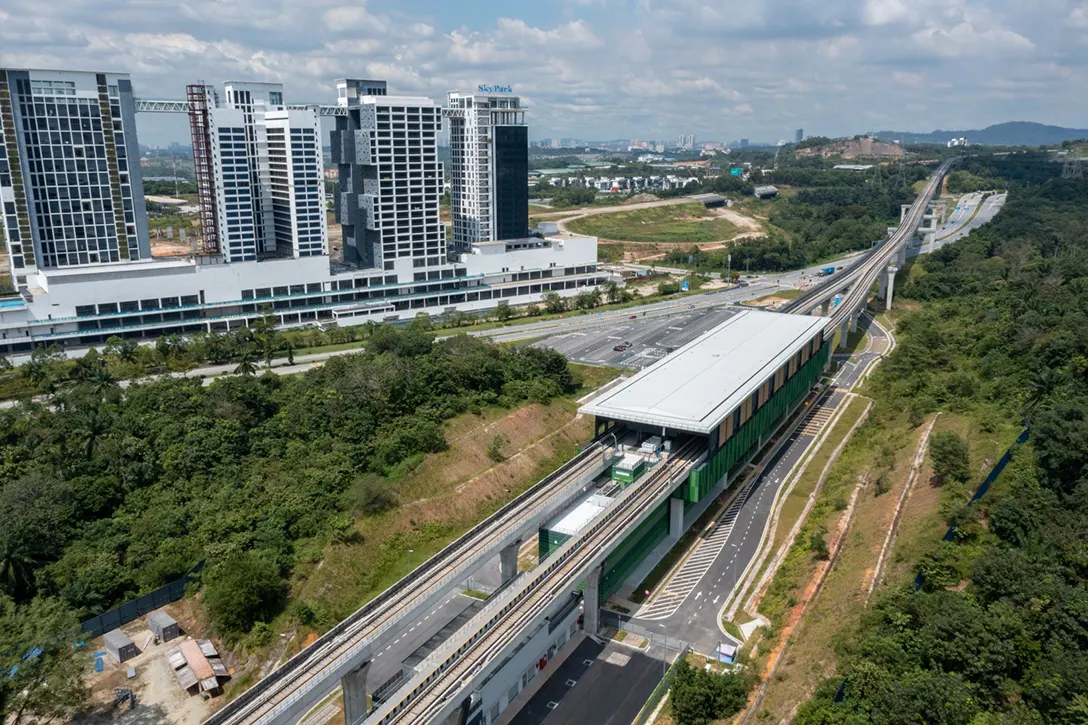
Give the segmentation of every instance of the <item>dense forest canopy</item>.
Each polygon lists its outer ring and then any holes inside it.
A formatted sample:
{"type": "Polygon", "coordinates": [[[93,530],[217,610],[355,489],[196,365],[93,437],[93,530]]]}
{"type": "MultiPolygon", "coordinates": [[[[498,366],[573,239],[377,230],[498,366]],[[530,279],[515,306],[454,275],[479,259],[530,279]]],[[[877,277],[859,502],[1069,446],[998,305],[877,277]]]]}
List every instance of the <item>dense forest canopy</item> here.
{"type": "Polygon", "coordinates": [[[208,605],[219,629],[243,631],[278,606],[300,542],[325,536],[343,512],[373,513],[396,503],[395,473],[406,460],[445,448],[442,421],[465,411],[549,400],[576,387],[564,357],[555,352],[531,347],[503,348],[464,335],[436,340],[424,330],[376,327],[363,354],[337,357],[300,376],[224,377],[205,387],[201,379],[171,379],[119,388],[95,378],[60,391],[50,403],[0,412],[0,588],[18,603],[42,596],[56,597],[83,618],[172,580],[205,558],[208,605]],[[245,585],[250,611],[238,611],[232,596],[245,585]],[[223,570],[243,571],[247,576],[230,578],[223,570]]]}
{"type": "Polygon", "coordinates": [[[1088,723],[1088,495],[1088,184],[1056,178],[1061,168],[1037,154],[967,159],[961,168],[974,177],[999,180],[1012,189],[1006,208],[990,225],[920,261],[899,294],[925,303],[919,310],[906,314],[898,326],[899,347],[877,372],[873,381],[892,402],[922,414],[937,409],[958,411],[986,421],[1029,419],[1032,437],[1000,479],[1000,495],[985,499],[981,512],[960,507],[946,513],[958,523],[954,540],[940,543],[918,564],[925,581],[920,589],[909,586],[886,593],[867,616],[856,639],[842,643],[838,655],[840,676],[830,678],[798,712],[797,723],[1088,723]]]}

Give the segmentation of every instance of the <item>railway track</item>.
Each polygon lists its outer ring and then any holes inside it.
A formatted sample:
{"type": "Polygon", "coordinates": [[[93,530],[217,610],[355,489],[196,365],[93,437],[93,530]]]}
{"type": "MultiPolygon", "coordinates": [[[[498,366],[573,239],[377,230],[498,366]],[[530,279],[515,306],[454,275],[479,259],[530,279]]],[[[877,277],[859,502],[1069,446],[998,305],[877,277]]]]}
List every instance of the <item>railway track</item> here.
{"type": "Polygon", "coordinates": [[[608,448],[596,440],[578,455],[436,554],[333,628],[314,643],[290,659],[233,701],[204,721],[204,725],[257,725],[281,714],[319,686],[330,692],[336,684],[329,685],[332,674],[343,668],[374,642],[377,636],[400,621],[453,579],[460,577],[488,551],[506,541],[536,516],[562,490],[599,465],[608,448]]]}
{"type": "Polygon", "coordinates": [[[815,286],[783,307],[782,312],[793,314],[808,314],[811,309],[837,290],[848,286],[847,294],[830,317],[831,323],[826,327],[825,337],[833,336],[838,327],[864,302],[873,283],[901,244],[914,234],[924,215],[929,201],[934,195],[943,178],[956,159],[952,159],[945,162],[935,171],[917,196],[906,217],[895,232],[891,236],[865,255],[860,261],[842,275],[836,275],[815,286]]]}
{"type": "Polygon", "coordinates": [[[377,713],[381,725],[433,722],[438,719],[472,679],[522,636],[523,631],[541,616],[557,598],[569,595],[585,568],[585,555],[590,552],[608,551],[622,539],[656,501],[675,487],[677,477],[683,475],[698,462],[706,447],[693,439],[682,446],[663,464],[629,489],[630,494],[620,498],[597,522],[558,550],[550,564],[534,571],[515,596],[464,640],[460,647],[440,661],[425,661],[421,667],[423,679],[397,699],[391,699],[377,713]]]}

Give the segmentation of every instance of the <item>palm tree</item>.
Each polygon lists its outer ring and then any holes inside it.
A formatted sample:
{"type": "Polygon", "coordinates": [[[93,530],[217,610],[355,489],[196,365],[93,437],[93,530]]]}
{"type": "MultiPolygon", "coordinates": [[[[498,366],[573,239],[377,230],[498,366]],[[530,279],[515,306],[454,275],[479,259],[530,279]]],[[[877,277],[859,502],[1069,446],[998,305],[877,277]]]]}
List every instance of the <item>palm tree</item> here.
{"type": "Polygon", "coordinates": [[[253,376],[256,372],[256,366],[254,363],[254,358],[251,350],[248,347],[243,349],[239,357],[239,362],[234,371],[235,374],[248,377],[253,376]]]}
{"type": "Polygon", "coordinates": [[[33,591],[34,580],[33,571],[35,567],[41,563],[36,554],[24,541],[19,541],[9,534],[0,539],[0,588],[16,599],[29,594],[33,591]]]}
{"type": "Polygon", "coordinates": [[[1029,416],[1042,402],[1065,383],[1064,375],[1059,371],[1048,366],[1040,366],[1032,370],[1026,384],[1028,392],[1027,404],[1024,415],[1029,416]]]}
{"type": "Polygon", "coordinates": [[[117,386],[117,381],[109,371],[107,367],[103,366],[92,375],[87,381],[90,385],[92,392],[100,396],[117,386]]]}
{"type": "Polygon", "coordinates": [[[92,458],[95,446],[100,437],[107,433],[110,426],[100,406],[93,405],[84,408],[78,412],[75,418],[75,434],[82,443],[84,456],[88,461],[92,458]]]}

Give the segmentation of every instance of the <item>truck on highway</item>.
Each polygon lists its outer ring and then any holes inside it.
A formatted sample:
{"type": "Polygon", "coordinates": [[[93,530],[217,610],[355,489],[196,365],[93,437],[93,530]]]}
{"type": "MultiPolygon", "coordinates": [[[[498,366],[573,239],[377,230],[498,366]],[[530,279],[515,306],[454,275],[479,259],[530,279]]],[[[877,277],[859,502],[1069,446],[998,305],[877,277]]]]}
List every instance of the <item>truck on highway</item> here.
{"type": "Polygon", "coordinates": [[[820,277],[832,275],[837,269],[833,266],[829,266],[831,267],[826,267],[822,269],[818,272],[816,276],[820,277]]]}

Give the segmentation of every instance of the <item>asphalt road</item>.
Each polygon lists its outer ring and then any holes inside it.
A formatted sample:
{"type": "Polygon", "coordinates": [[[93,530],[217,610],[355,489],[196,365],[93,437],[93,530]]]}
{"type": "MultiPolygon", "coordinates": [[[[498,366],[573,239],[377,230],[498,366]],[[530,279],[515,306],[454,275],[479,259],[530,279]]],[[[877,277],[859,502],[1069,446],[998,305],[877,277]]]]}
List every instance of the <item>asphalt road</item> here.
{"type": "Polygon", "coordinates": [[[587,637],[554,672],[550,673],[548,680],[511,721],[509,725],[586,725],[628,725],[633,721],[663,676],[662,661],[634,648],[613,642],[604,646],[587,637]]]}
{"type": "MultiPolygon", "coordinates": [[[[696,549],[689,558],[659,590],[659,595],[647,602],[630,617],[639,627],[685,641],[697,652],[712,655],[722,641],[734,642],[733,638],[722,631],[719,624],[721,612],[746,568],[758,555],[760,542],[779,488],[845,399],[845,391],[856,384],[866,369],[888,345],[884,330],[872,324],[868,345],[864,350],[839,359],[844,363],[829,388],[814,405],[810,418],[793,432],[769,460],[744,496],[738,511],[728,510],[702,540],[712,549],[710,556],[700,556],[700,549],[696,549]],[[679,590],[684,595],[663,608],[657,600],[679,590]],[[720,530],[725,536],[714,538],[720,530]]],[[[862,326],[871,324],[870,318],[863,318],[862,326]]]]}
{"type": "Polygon", "coordinates": [[[571,332],[546,338],[534,345],[555,349],[574,362],[639,369],[646,367],[665,357],[669,352],[695,339],[737,313],[738,307],[693,308],[679,314],[662,318],[642,318],[630,319],[589,330],[571,332]],[[625,350],[617,351],[614,347],[628,344],[625,350]]]}
{"type": "Polygon", "coordinates": [[[1002,208],[1007,198],[1007,194],[994,194],[983,200],[981,192],[973,192],[962,196],[942,227],[936,232],[933,243],[923,244],[920,248],[908,250],[908,257],[916,256],[923,253],[933,253],[948,244],[968,236],[972,231],[990,222],[1002,208]],[[981,202],[981,206],[976,216],[972,217],[981,202]]]}

